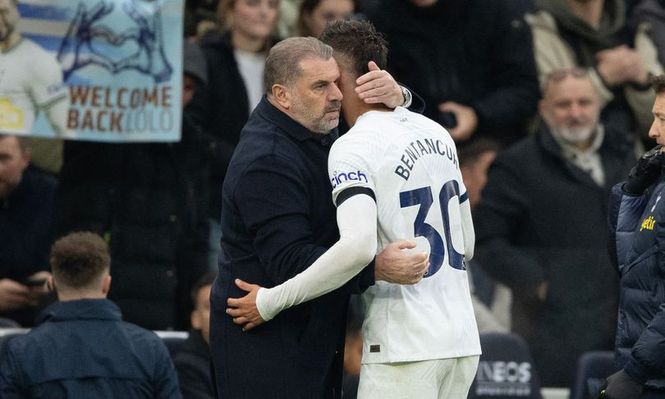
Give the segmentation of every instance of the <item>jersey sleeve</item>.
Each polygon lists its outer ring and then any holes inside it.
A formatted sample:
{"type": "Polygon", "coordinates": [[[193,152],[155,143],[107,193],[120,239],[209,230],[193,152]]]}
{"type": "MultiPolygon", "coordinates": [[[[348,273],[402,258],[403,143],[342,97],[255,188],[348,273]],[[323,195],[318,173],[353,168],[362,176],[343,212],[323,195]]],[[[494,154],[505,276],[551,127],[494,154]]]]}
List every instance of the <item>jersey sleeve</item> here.
{"type": "Polygon", "coordinates": [[[334,204],[338,207],[347,199],[356,194],[366,194],[375,199],[375,183],[373,179],[372,162],[376,156],[372,150],[371,138],[363,137],[366,135],[354,134],[357,137],[352,137],[348,134],[335,142],[329,154],[328,165],[328,170],[332,188],[332,199],[334,204]]]}
{"type": "Polygon", "coordinates": [[[33,73],[30,82],[30,94],[36,104],[41,108],[46,108],[55,102],[67,96],[67,89],[63,82],[63,73],[58,63],[54,57],[40,49],[35,52],[36,64],[39,69],[37,73],[33,73]]]}
{"type": "Polygon", "coordinates": [[[375,201],[367,196],[352,196],[337,208],[337,223],[341,238],[327,251],[316,260],[312,265],[294,277],[275,287],[259,289],[256,299],[256,306],[263,320],[268,321],[274,317],[283,310],[323,295],[343,285],[361,271],[372,259],[376,252],[377,210],[375,201]]]}

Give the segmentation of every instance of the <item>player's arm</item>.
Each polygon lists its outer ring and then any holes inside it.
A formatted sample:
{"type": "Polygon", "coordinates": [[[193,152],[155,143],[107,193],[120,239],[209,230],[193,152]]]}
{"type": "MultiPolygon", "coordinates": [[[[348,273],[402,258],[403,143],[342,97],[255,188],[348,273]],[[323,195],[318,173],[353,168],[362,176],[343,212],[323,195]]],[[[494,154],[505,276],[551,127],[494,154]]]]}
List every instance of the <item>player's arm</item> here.
{"type": "MultiPolygon", "coordinates": [[[[318,297],[339,288],[361,271],[374,257],[377,245],[376,238],[377,210],[373,192],[365,188],[352,188],[347,190],[356,193],[338,202],[337,222],[340,233],[340,239],[307,269],[280,285],[270,288],[262,288],[242,282],[237,282],[240,288],[256,293],[254,309],[252,304],[254,298],[229,299],[227,313],[233,317],[236,324],[244,325],[246,330],[271,319],[283,310],[318,297]]],[[[338,197],[342,199],[344,192],[338,197]]]]}
{"type": "Polygon", "coordinates": [[[67,112],[69,104],[67,96],[61,97],[54,102],[48,105],[44,110],[47,118],[57,137],[64,138],[71,138],[75,137],[73,130],[67,128],[67,112]]]}
{"type": "Polygon", "coordinates": [[[34,78],[30,92],[31,97],[41,111],[43,111],[53,130],[56,137],[65,138],[71,138],[75,135],[72,130],[67,128],[67,115],[69,104],[69,97],[68,90],[63,81],[62,72],[59,65],[55,59],[50,56],[45,54],[40,54],[39,73],[33,73],[34,78]]]}

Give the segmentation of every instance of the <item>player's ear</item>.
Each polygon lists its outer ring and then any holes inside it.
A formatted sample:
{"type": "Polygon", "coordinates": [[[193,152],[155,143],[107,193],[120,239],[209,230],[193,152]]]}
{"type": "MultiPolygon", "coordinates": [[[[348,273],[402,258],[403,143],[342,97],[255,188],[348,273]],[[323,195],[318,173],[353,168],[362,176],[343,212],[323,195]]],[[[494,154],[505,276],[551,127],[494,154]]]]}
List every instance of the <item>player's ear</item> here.
{"type": "Polygon", "coordinates": [[[290,92],[286,86],[278,84],[274,84],[271,89],[272,96],[279,105],[288,110],[291,106],[291,99],[290,92]]]}

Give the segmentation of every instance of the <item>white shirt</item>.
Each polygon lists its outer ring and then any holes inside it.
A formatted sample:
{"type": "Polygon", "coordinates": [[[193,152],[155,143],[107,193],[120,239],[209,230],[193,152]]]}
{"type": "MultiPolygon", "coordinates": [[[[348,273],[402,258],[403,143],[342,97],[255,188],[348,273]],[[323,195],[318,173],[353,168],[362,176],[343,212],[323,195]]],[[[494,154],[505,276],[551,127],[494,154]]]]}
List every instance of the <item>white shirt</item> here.
{"type": "Polygon", "coordinates": [[[269,320],[282,310],[329,292],[345,283],[356,274],[388,243],[400,239],[414,239],[421,242],[418,250],[431,252],[430,275],[414,286],[402,286],[379,281],[365,293],[366,319],[363,329],[365,363],[411,361],[480,355],[480,345],[463,258],[472,258],[474,235],[469,203],[459,170],[455,146],[448,133],[437,123],[400,107],[393,112],[368,112],[361,117],[350,131],[333,145],[329,157],[329,172],[333,189],[333,199],[338,206],[337,219],[341,239],[304,271],[278,286],[258,291],[256,305],[264,320],[269,320]],[[442,212],[440,197],[445,205],[442,212]],[[367,195],[348,195],[354,192],[367,195]]]}
{"type": "Polygon", "coordinates": [[[255,53],[236,49],[234,52],[239,71],[242,77],[247,92],[249,107],[249,113],[251,113],[260,101],[264,93],[263,82],[266,53],[255,53]]]}
{"type": "Polygon", "coordinates": [[[0,51],[0,132],[12,134],[26,134],[31,133],[38,110],[46,108],[67,95],[66,88],[63,83],[61,68],[54,57],[29,39],[23,38],[16,45],[5,51],[0,51]]]}
{"type": "Polygon", "coordinates": [[[463,257],[466,251],[469,259],[473,251],[473,229],[466,190],[461,178],[455,145],[449,134],[438,124],[423,116],[399,107],[393,112],[372,111],[363,114],[349,132],[334,143],[329,156],[329,171],[333,188],[333,200],[350,187],[366,187],[375,192],[378,212],[378,252],[391,242],[400,239],[416,239],[420,248],[430,252],[430,274],[416,285],[399,285],[378,281],[362,295],[366,317],[363,327],[363,363],[384,363],[460,357],[480,354],[480,344],[463,257]]]}

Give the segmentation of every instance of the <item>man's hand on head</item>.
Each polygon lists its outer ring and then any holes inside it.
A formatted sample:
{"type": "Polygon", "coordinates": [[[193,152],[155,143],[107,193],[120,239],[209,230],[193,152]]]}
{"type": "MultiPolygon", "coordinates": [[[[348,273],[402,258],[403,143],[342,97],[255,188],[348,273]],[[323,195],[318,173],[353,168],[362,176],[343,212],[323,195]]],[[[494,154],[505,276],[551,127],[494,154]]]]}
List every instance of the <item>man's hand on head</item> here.
{"type": "Polygon", "coordinates": [[[389,244],[375,257],[375,279],[397,284],[414,284],[419,282],[427,271],[429,264],[429,257],[427,253],[423,252],[413,252],[407,250],[417,247],[415,242],[407,240],[400,240],[389,244]]]}
{"type": "Polygon", "coordinates": [[[261,316],[256,305],[256,299],[258,291],[263,287],[254,284],[250,284],[239,279],[235,279],[235,284],[241,289],[249,293],[247,295],[241,298],[229,298],[227,301],[227,306],[226,313],[233,318],[234,323],[243,327],[243,331],[248,331],[265,322],[261,316]]]}
{"type": "Polygon", "coordinates": [[[356,82],[357,86],[355,90],[359,97],[367,104],[383,104],[392,109],[403,105],[405,100],[404,95],[401,88],[390,74],[386,71],[379,68],[375,62],[371,61],[368,64],[369,72],[357,78],[356,82]]]}

